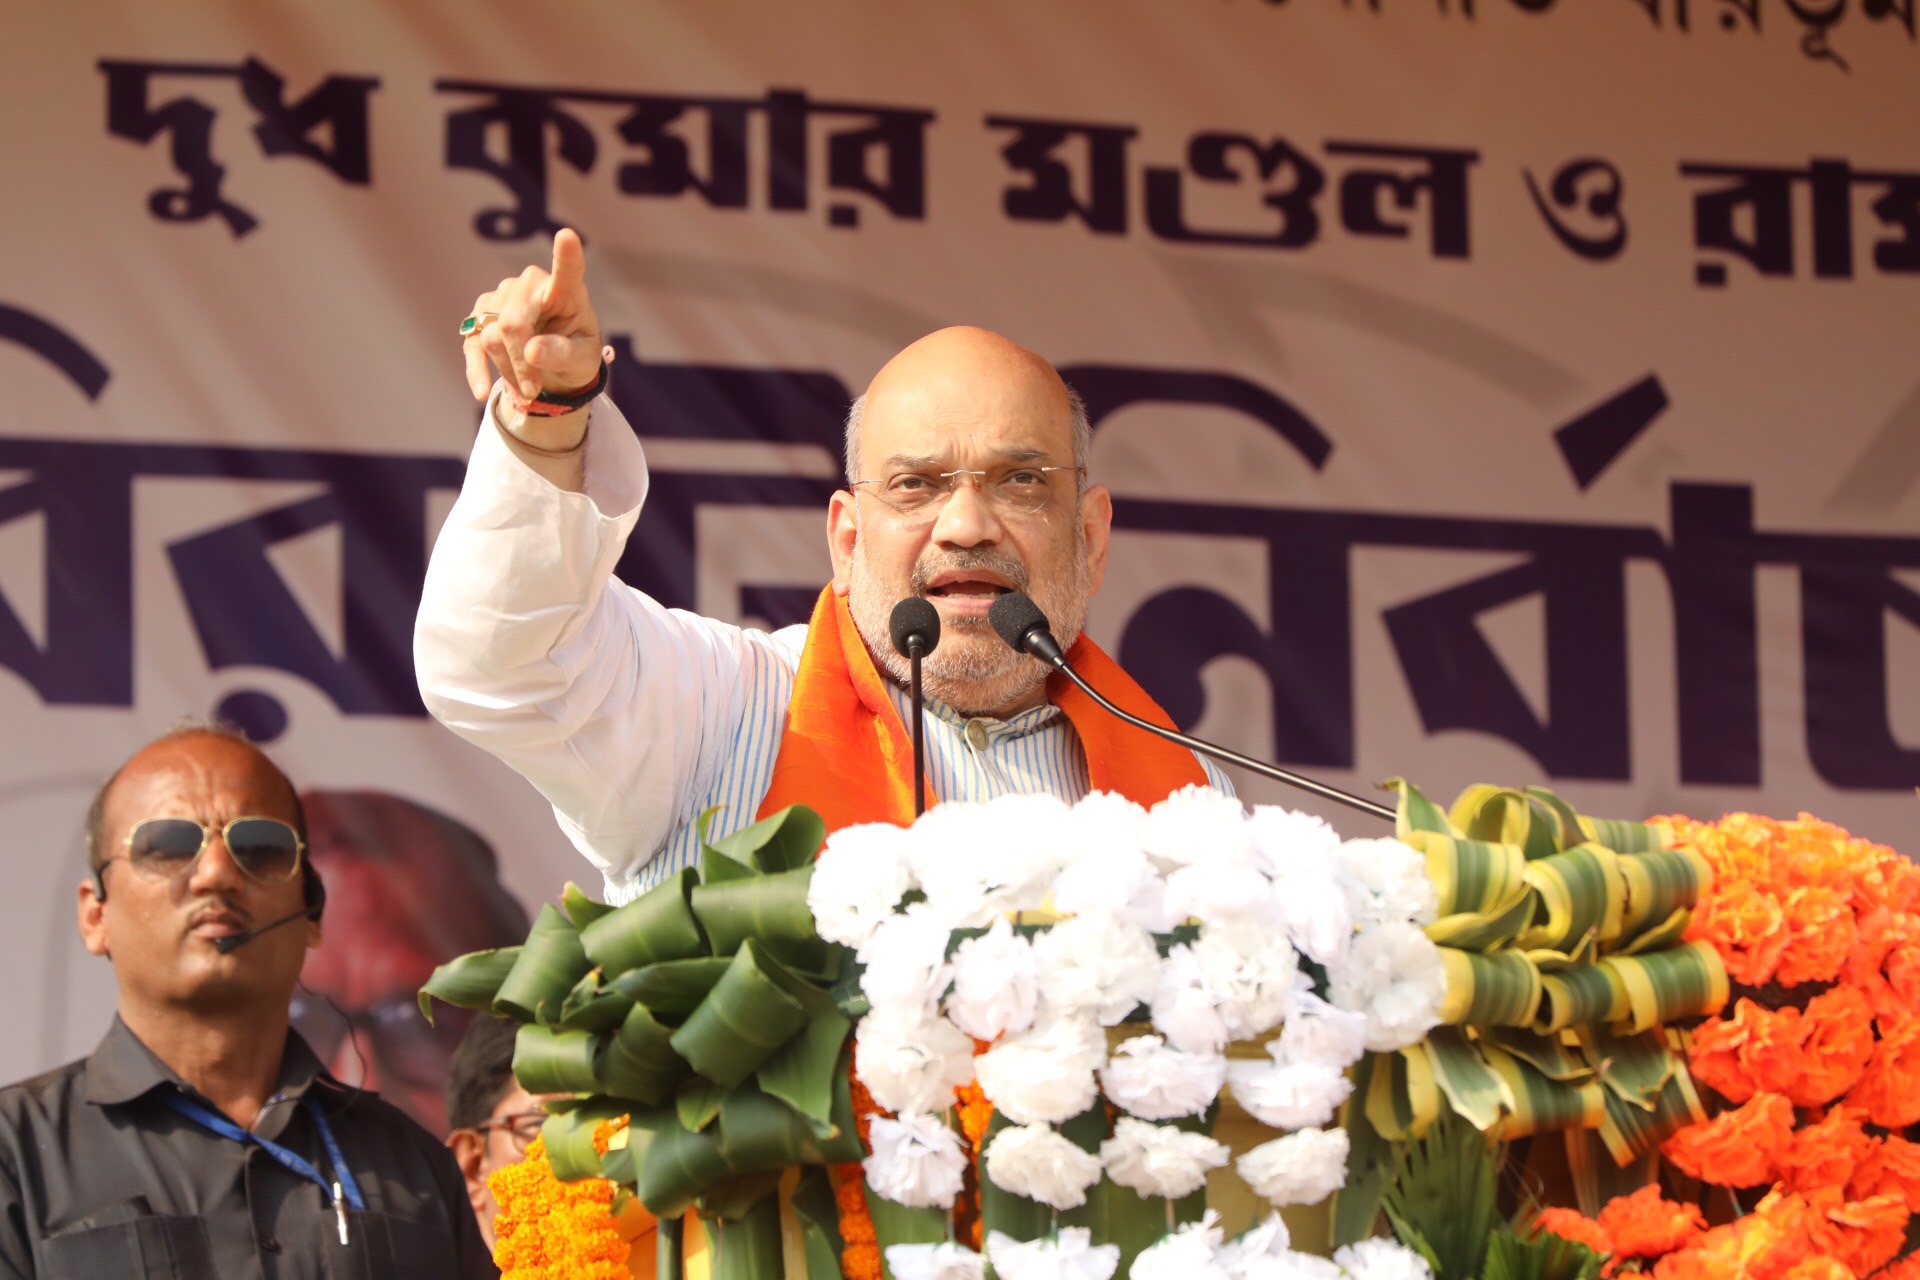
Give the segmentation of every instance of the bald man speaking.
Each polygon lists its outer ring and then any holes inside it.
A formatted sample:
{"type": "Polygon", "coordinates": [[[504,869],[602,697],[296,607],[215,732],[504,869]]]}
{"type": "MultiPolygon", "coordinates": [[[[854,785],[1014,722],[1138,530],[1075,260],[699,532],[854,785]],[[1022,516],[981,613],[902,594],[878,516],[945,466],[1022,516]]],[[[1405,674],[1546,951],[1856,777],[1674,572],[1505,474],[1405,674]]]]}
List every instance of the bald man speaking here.
{"type": "Polygon", "coordinates": [[[1112,515],[1110,494],[1088,474],[1089,422],[1078,397],[1041,356],[984,329],[949,327],[917,340],[882,367],[846,416],[847,485],[829,500],[824,528],[833,571],[808,623],[767,633],[665,607],[612,577],[650,485],[642,446],[605,391],[610,356],[588,293],[580,239],[565,229],[555,236],[551,270],[533,266],[478,297],[462,327],[469,387],[487,404],[463,490],[432,552],[414,645],[425,705],[452,730],[511,764],[545,795],[572,841],[604,874],[609,901],[626,901],[698,858],[697,816],[719,805],[710,835],[718,838],[792,802],[811,804],[833,829],[857,822],[913,819],[905,660],[890,643],[890,612],[909,595],[932,602],[942,623],[938,645],[924,665],[928,802],[1049,792],[1071,802],[1097,788],[1150,804],[1187,783],[1228,784],[1193,753],[1119,724],[1036,659],[1007,647],[987,622],[997,596],[1024,590],[1046,614],[1076,668],[1123,707],[1169,725],[1166,715],[1080,631],[1107,567],[1112,515]]]}

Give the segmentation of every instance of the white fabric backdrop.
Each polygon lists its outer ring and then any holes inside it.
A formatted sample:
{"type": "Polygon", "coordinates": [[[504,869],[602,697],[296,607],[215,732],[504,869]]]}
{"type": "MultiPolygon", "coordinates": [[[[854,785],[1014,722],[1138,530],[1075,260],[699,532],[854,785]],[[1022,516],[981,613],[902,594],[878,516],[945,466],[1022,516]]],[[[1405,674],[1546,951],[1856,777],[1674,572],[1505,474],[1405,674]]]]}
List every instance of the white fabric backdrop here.
{"type": "Polygon", "coordinates": [[[1920,393],[1911,347],[1920,283],[1920,61],[1909,6],[1764,0],[1338,4],[1337,0],[720,6],[606,0],[262,6],[208,3],[33,6],[13,15],[0,90],[7,193],[0,218],[0,804],[8,848],[0,949],[10,968],[0,1077],[15,1078],[88,1049],[111,1007],[111,975],[73,940],[81,813],[106,770],[179,717],[225,710],[276,734],[272,750],[303,787],[384,790],[459,817],[494,843],[508,888],[531,904],[585,871],[530,790],[417,714],[404,649],[424,546],[451,497],[474,422],[452,330],[475,293],[547,252],[542,217],[582,229],[600,312],[624,351],[618,391],[656,461],[655,499],[628,573],[677,602],[724,616],[784,621],[827,575],[821,525],[839,411],[893,349],[942,323],[986,324],[1067,365],[1100,411],[1093,466],[1121,499],[1114,568],[1090,625],[1197,732],[1355,788],[1401,773],[1446,800],[1468,781],[1547,782],[1595,813],[1816,812],[1898,846],[1920,845],[1920,393]],[[517,170],[506,128],[489,107],[522,112],[517,170]],[[1057,135],[991,120],[1072,122],[1057,135]]]}

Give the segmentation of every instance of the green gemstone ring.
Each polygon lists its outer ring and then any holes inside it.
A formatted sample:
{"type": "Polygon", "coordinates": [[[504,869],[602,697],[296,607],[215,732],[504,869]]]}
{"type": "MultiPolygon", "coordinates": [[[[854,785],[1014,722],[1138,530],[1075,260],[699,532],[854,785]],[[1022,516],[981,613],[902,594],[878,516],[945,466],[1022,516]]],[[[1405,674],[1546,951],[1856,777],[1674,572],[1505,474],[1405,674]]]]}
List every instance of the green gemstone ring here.
{"type": "Polygon", "coordinates": [[[499,312],[479,312],[468,316],[462,320],[459,326],[459,334],[464,338],[474,336],[488,323],[498,318],[499,312]]]}

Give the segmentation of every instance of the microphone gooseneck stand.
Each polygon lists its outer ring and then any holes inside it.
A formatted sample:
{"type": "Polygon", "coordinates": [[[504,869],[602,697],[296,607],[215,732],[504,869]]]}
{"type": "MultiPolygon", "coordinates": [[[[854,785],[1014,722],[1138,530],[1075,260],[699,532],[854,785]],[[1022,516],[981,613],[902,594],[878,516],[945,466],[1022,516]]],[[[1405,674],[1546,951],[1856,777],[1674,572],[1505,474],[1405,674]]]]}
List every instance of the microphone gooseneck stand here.
{"type": "Polygon", "coordinates": [[[1031,653],[1063,673],[1108,712],[1130,724],[1205,755],[1393,823],[1396,819],[1394,809],[1180,732],[1161,727],[1121,709],[1073,670],[1052,633],[1046,616],[1026,594],[1016,592],[999,597],[989,611],[990,621],[1001,638],[1016,651],[1031,653]]]}
{"type": "Polygon", "coordinates": [[[923,598],[912,595],[901,600],[894,608],[890,617],[890,632],[895,649],[909,660],[909,688],[914,777],[915,817],[919,817],[926,810],[922,660],[938,643],[941,626],[937,609],[923,598]]]}

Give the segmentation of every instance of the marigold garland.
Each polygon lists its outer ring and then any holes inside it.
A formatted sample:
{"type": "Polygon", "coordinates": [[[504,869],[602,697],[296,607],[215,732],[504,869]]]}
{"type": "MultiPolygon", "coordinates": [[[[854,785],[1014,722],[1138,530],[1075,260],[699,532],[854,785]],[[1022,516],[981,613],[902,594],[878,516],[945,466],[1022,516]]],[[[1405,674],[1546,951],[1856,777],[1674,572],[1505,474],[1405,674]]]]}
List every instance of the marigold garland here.
{"type": "Polygon", "coordinates": [[[1687,936],[1713,945],[1736,985],[1734,1007],[1692,1032],[1689,1061],[1695,1079],[1727,1101],[1718,1113],[1669,1137],[1662,1150],[1676,1168],[1716,1186],[1768,1188],[1752,1212],[1709,1229],[1694,1208],[1665,1201],[1654,1186],[1610,1202],[1595,1221],[1562,1209],[1541,1214],[1542,1228],[1610,1252],[1616,1265],[1629,1258],[1652,1259],[1655,1280],[1850,1280],[1855,1277],[1920,1280],[1920,1254],[1898,1261],[1911,1214],[1920,1210],[1920,1147],[1898,1132],[1920,1121],[1920,870],[1896,852],[1805,814],[1792,822],[1734,813],[1714,824],[1666,818],[1679,846],[1698,853],[1713,870],[1713,883],[1696,907],[1687,936]]]}
{"type": "MultiPolygon", "coordinates": [[[[504,1280],[627,1280],[629,1244],[616,1227],[610,1210],[615,1188],[610,1181],[594,1177],[566,1183],[555,1178],[541,1137],[534,1139],[521,1162],[502,1167],[489,1176],[488,1185],[496,1200],[494,1260],[504,1280]]],[[[626,1117],[599,1125],[594,1134],[595,1149],[604,1155],[612,1133],[625,1126],[626,1117]]]]}
{"type": "MultiPolygon", "coordinates": [[[[832,1171],[843,1248],[841,1262],[844,1280],[880,1280],[883,1274],[877,1237],[865,1196],[864,1171],[859,1163],[836,1165],[832,1171]]],[[[851,1101],[856,1128],[862,1147],[871,1152],[870,1128],[873,1116],[885,1114],[850,1065],[851,1101]]]]}

